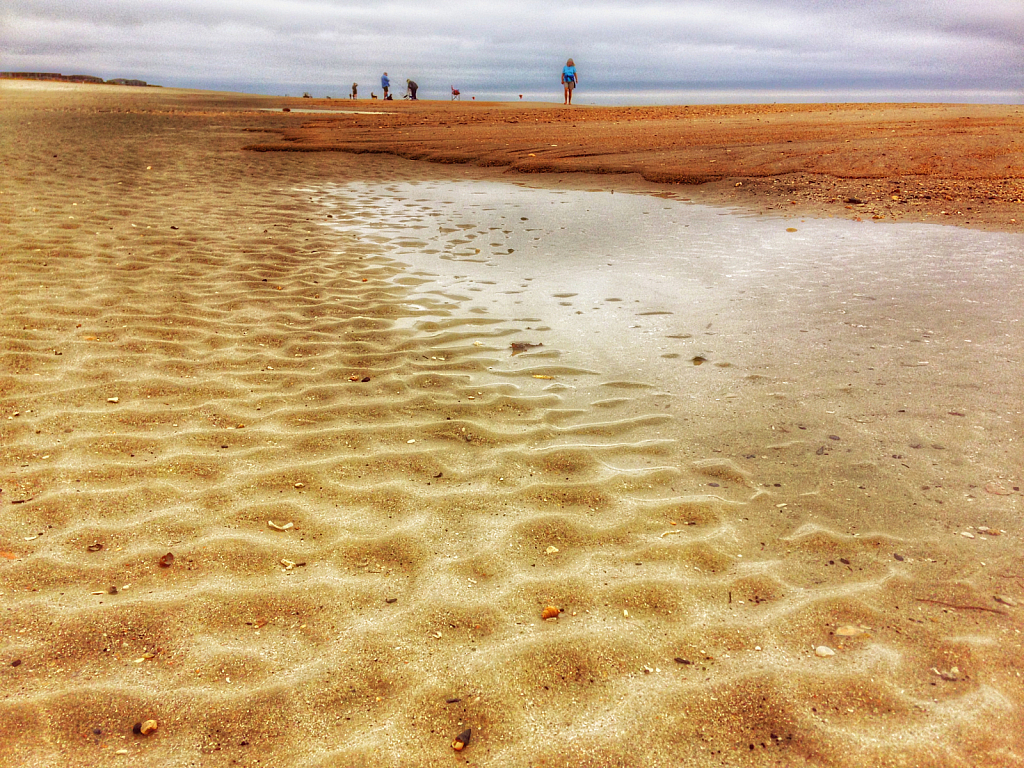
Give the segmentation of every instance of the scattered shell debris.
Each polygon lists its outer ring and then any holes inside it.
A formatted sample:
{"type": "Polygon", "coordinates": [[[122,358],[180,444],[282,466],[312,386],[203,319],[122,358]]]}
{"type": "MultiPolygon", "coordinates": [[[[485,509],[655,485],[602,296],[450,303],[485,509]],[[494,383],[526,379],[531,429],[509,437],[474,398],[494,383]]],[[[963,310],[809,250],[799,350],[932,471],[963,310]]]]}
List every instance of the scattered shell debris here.
{"type": "Polygon", "coordinates": [[[294,528],[293,522],[288,522],[282,525],[280,525],[271,520],[272,521],[268,521],[268,526],[272,529],[278,531],[286,531],[294,528]]]}

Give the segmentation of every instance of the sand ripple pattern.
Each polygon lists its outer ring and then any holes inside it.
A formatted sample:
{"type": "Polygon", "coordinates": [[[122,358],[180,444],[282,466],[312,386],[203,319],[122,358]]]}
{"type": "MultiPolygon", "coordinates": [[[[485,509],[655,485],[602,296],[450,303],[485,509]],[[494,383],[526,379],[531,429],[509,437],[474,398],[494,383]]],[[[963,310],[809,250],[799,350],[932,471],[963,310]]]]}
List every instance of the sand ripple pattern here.
{"type": "MultiPolygon", "coordinates": [[[[953,611],[915,597],[996,607],[945,565],[938,545],[847,526],[827,493],[797,505],[774,477],[703,447],[660,404],[656,382],[624,381],[575,362],[571,350],[543,347],[513,355],[510,345],[538,323],[472,312],[473,297],[423,291],[425,281],[390,258],[396,248],[446,247],[411,236],[402,244],[324,227],[324,208],[290,180],[325,173],[322,159],[231,154],[231,141],[184,117],[139,125],[138,115],[55,114],[17,161],[5,189],[0,374],[0,581],[4,607],[0,640],[0,762],[6,765],[206,765],[435,766],[451,759],[454,734],[473,728],[467,762],[496,766],[1021,765],[1018,619],[1009,612],[953,611]],[[100,139],[102,126],[112,135],[137,137],[122,156],[100,139]],[[92,149],[50,143],[74,130],[97,141],[92,149]],[[153,717],[161,726],[150,738],[132,735],[132,723],[153,717]],[[585,382],[605,392],[582,405],[570,389],[585,382]],[[548,604],[563,609],[557,621],[540,620],[548,604]]],[[[374,194],[388,195],[386,179],[419,173],[400,163],[331,157],[330,173],[381,177],[374,194]]],[[[369,198],[347,202],[352,216],[373,206],[369,198]]],[[[4,130],[28,118],[9,109],[4,130]]]]}

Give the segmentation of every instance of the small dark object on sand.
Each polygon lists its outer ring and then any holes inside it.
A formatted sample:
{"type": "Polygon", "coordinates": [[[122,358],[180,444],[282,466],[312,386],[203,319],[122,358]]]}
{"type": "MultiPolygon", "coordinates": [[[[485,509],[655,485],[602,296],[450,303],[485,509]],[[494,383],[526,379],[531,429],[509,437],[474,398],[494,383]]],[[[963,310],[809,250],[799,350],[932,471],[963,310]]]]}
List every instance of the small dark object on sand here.
{"type": "Polygon", "coordinates": [[[468,728],[458,735],[453,742],[452,746],[455,751],[462,751],[469,744],[471,736],[471,729],[468,728]]]}
{"type": "Polygon", "coordinates": [[[174,555],[171,553],[167,553],[159,559],[158,563],[160,567],[165,568],[170,567],[174,561],[174,555]]]}
{"type": "Polygon", "coordinates": [[[517,342],[512,342],[511,344],[512,354],[515,355],[533,348],[543,346],[543,343],[517,342]]]}

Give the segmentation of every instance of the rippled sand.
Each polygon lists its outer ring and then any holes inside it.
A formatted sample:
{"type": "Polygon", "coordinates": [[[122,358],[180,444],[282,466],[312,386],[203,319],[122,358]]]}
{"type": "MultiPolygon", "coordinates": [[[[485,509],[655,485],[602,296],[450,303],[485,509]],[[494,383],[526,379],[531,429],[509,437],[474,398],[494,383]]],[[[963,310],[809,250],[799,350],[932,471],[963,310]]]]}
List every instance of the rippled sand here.
{"type": "Polygon", "coordinates": [[[67,89],[4,95],[0,389],[0,598],[0,763],[7,765],[195,765],[432,766],[450,762],[498,766],[1022,766],[1021,528],[1020,236],[931,229],[829,229],[830,222],[742,219],[656,197],[630,197],[659,221],[644,237],[604,238],[611,266],[599,277],[584,233],[568,238],[551,206],[595,205],[591,236],[625,210],[579,193],[496,188],[477,206],[452,198],[486,175],[384,158],[239,152],[265,117],[195,97],[67,89]],[[628,260],[638,254],[658,277],[637,281],[628,260]],[[468,727],[473,737],[460,754],[450,744],[468,727]],[[132,728],[152,718],[159,729],[145,737],[132,728]],[[745,247],[718,240],[727,228],[745,247]],[[560,252],[574,267],[551,268],[560,252]]]}

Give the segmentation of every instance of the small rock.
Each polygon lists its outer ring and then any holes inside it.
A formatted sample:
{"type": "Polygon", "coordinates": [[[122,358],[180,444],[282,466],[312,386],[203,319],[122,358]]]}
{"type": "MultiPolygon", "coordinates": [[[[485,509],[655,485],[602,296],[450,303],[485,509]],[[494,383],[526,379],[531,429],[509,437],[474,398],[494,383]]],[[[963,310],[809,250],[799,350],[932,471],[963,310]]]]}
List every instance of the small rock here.
{"type": "Polygon", "coordinates": [[[386,604],[393,604],[397,602],[397,598],[395,597],[389,597],[385,599],[386,604]]]}
{"type": "Polygon", "coordinates": [[[815,648],[815,652],[816,656],[824,658],[836,655],[834,650],[827,646],[822,645],[815,648]]]}
{"type": "Polygon", "coordinates": [[[158,721],[151,719],[142,723],[140,729],[140,735],[147,736],[158,729],[158,721]]]}
{"type": "Polygon", "coordinates": [[[173,553],[168,553],[159,558],[158,565],[163,568],[167,568],[171,566],[175,560],[173,553]]]}
{"type": "Polygon", "coordinates": [[[973,533],[966,531],[960,533],[961,536],[971,539],[974,539],[975,537],[973,533]]]}

